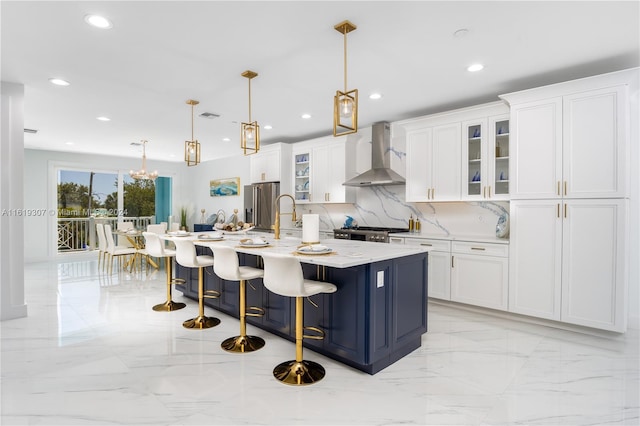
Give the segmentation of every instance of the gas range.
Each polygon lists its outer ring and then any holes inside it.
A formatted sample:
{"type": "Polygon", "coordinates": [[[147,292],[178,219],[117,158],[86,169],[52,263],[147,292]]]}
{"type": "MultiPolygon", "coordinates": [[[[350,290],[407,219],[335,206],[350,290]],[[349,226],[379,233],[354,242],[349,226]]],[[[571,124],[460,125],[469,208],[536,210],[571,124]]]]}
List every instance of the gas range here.
{"type": "Polygon", "coordinates": [[[352,240],[389,243],[389,233],[400,233],[410,231],[406,228],[373,227],[358,226],[360,227],[348,228],[334,229],[334,238],[338,239],[352,240]]]}

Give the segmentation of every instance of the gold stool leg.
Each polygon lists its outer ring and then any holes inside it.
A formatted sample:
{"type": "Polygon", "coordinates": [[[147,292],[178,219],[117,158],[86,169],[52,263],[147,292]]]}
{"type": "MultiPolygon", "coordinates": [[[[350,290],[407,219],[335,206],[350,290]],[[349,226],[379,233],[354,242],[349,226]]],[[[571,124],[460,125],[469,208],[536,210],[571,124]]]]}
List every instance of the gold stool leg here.
{"type": "Polygon", "coordinates": [[[252,352],[260,349],[265,346],[265,341],[261,338],[257,336],[246,336],[246,284],[245,280],[241,280],[239,286],[239,305],[240,327],[240,335],[229,338],[223,341],[221,344],[222,349],[229,352],[238,353],[252,352]]]}
{"type": "Polygon", "coordinates": [[[213,317],[206,317],[204,314],[204,297],[203,268],[199,266],[198,283],[199,305],[199,313],[197,317],[188,320],[183,323],[183,327],[190,329],[206,329],[214,327],[220,324],[220,319],[213,317]]]}
{"type": "Polygon", "coordinates": [[[303,349],[302,345],[304,328],[303,323],[303,297],[296,297],[296,317],[295,321],[296,347],[296,359],[279,364],[273,369],[273,374],[276,379],[285,384],[292,385],[308,385],[320,381],[325,375],[325,370],[321,365],[313,361],[303,360],[303,349]]]}
{"type": "Polygon", "coordinates": [[[172,301],[172,287],[171,287],[174,282],[172,278],[172,261],[170,257],[165,257],[166,276],[167,286],[167,298],[166,302],[153,306],[153,311],[164,312],[168,312],[178,310],[186,307],[186,303],[176,302],[172,301]]]}

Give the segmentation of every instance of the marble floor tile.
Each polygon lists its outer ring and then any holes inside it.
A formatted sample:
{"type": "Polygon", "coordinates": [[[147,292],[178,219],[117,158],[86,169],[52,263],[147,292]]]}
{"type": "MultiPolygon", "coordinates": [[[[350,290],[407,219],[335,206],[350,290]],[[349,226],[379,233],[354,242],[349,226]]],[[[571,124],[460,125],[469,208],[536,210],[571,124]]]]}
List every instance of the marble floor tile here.
{"type": "Polygon", "coordinates": [[[274,365],[294,357],[294,344],[249,325],[248,332],[266,339],[265,348],[251,354],[231,354],[219,349],[223,339],[238,334],[239,320],[207,308],[206,313],[222,319],[220,326],[207,330],[186,330],[180,324],[197,313],[197,304],[175,292],[174,299],[188,303],[185,309],[168,313],[151,311],[152,306],[165,300],[164,272],[100,274],[95,256],[61,256],[59,261],[30,264],[25,267],[25,288],[29,317],[0,322],[1,425],[219,425],[510,425],[514,424],[577,425],[609,424],[634,426],[640,423],[640,377],[638,329],[622,335],[599,336],[562,330],[430,302],[428,332],[422,338],[422,347],[372,377],[305,348],[305,358],[321,363],[327,371],[325,379],[312,386],[297,388],[280,384],[271,376],[274,365]]]}

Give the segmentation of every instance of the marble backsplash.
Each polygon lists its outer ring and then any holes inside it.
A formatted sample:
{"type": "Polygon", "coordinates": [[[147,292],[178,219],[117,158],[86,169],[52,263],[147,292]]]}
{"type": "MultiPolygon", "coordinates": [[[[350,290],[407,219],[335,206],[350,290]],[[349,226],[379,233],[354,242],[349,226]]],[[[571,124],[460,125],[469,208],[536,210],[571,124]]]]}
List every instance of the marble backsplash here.
{"type": "Polygon", "coordinates": [[[318,204],[300,205],[296,211],[300,214],[309,213],[320,214],[320,230],[327,231],[342,227],[347,217],[352,216],[360,226],[379,226],[399,228],[407,228],[410,215],[420,219],[423,234],[438,236],[463,235],[474,235],[486,237],[494,237],[496,224],[500,215],[509,211],[509,203],[505,201],[413,203],[405,201],[405,185],[377,186],[357,188],[357,202],[352,204],[318,204]]]}

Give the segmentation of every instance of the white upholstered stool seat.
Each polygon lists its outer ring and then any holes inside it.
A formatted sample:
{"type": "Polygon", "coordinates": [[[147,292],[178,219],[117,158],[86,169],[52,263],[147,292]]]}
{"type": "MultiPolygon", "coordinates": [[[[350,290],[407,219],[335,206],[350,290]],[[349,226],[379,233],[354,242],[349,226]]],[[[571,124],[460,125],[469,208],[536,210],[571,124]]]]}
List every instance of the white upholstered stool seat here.
{"type": "Polygon", "coordinates": [[[245,266],[239,266],[239,261],[238,256],[234,249],[230,247],[215,244],[210,247],[214,255],[214,273],[223,280],[239,282],[239,303],[240,335],[228,338],[222,342],[221,347],[228,352],[241,353],[255,351],[264,347],[265,341],[261,338],[257,336],[248,336],[246,333],[246,316],[260,316],[264,315],[264,309],[257,307],[246,307],[246,281],[262,277],[264,273],[262,269],[245,266]]]}
{"type": "Polygon", "coordinates": [[[145,238],[145,250],[148,255],[159,258],[164,258],[165,262],[167,291],[167,299],[164,303],[153,306],[153,311],[162,311],[166,312],[178,310],[184,308],[187,304],[179,302],[174,302],[172,299],[172,285],[178,283],[184,283],[185,281],[181,279],[172,279],[173,259],[177,253],[173,250],[165,249],[164,245],[164,241],[159,238],[158,234],[148,231],[143,233],[143,237],[145,238]]]}
{"type": "Polygon", "coordinates": [[[283,383],[293,385],[305,385],[314,383],[324,378],[325,370],[321,365],[312,361],[303,359],[302,342],[304,338],[320,339],[324,338],[324,332],[316,327],[304,327],[303,322],[303,305],[304,297],[312,296],[321,293],[333,293],[337,291],[337,287],[333,284],[329,283],[304,279],[302,268],[299,261],[295,256],[270,253],[261,253],[264,263],[264,275],[263,279],[264,285],[269,291],[283,296],[296,297],[295,327],[296,349],[296,359],[284,362],[276,366],[273,371],[274,377],[283,383]],[[304,335],[304,329],[312,330],[320,335],[304,335]]]}
{"type": "Polygon", "coordinates": [[[175,238],[173,241],[176,247],[176,260],[181,266],[189,268],[198,268],[198,295],[199,313],[196,317],[183,322],[183,327],[191,329],[204,329],[217,326],[220,322],[219,318],[211,317],[204,316],[204,297],[211,298],[219,297],[220,293],[214,290],[210,290],[205,292],[203,272],[205,267],[213,266],[214,260],[213,256],[197,255],[195,246],[192,241],[175,238]]]}

